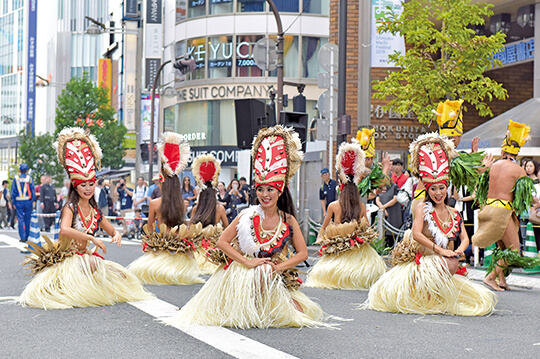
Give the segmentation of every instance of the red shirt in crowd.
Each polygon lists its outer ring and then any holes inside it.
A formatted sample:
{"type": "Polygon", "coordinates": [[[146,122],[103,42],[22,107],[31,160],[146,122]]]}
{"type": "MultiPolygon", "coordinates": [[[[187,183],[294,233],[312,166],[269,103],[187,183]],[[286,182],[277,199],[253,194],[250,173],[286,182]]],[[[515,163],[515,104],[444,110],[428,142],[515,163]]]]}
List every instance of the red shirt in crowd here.
{"type": "Polygon", "coordinates": [[[403,171],[399,177],[398,178],[394,172],[392,175],[392,181],[397,185],[399,189],[401,189],[403,185],[404,185],[408,178],[408,175],[404,172],[403,171]]]}

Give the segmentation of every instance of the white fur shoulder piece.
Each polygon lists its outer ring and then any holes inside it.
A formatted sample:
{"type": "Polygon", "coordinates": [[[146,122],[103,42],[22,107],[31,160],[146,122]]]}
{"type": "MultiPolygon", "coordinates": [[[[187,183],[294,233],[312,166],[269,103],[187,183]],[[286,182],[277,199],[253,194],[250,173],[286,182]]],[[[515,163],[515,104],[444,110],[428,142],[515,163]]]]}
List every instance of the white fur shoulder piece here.
{"type": "Polygon", "coordinates": [[[426,202],[423,209],[424,215],[424,219],[428,224],[428,229],[433,236],[436,244],[445,249],[447,249],[448,243],[448,239],[444,233],[440,229],[435,222],[432,213],[434,210],[432,203],[426,202]]]}
{"type": "Polygon", "coordinates": [[[240,248],[243,253],[252,256],[256,256],[259,252],[260,247],[256,244],[254,239],[252,235],[252,228],[251,230],[252,223],[251,219],[256,212],[264,219],[264,213],[262,209],[259,205],[255,206],[251,206],[241,212],[239,222],[237,226],[237,236],[240,248]]]}

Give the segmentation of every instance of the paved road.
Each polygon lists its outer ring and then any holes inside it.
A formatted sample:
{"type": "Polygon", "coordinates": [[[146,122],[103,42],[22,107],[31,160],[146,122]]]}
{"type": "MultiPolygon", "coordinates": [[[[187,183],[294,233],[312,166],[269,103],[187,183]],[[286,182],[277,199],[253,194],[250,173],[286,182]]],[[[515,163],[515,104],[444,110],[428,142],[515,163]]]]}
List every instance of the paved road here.
{"type": "MultiPolygon", "coordinates": [[[[208,327],[189,329],[166,326],[157,321],[155,316],[165,316],[185,304],[203,285],[181,286],[147,286],[159,300],[146,303],[123,303],[108,307],[48,311],[5,304],[0,304],[0,358],[198,358],[394,358],[486,358],[490,357],[515,358],[540,358],[540,278],[513,276],[515,286],[512,291],[498,294],[499,302],[494,313],[487,317],[424,316],[383,313],[366,310],[355,310],[356,306],[367,298],[367,292],[303,289],[306,294],[316,300],[331,317],[328,322],[338,324],[339,329],[309,328],[298,329],[294,328],[240,330],[208,327]]],[[[0,231],[0,297],[19,295],[30,278],[20,264],[25,257],[19,250],[15,231],[0,231]]],[[[137,241],[126,241],[120,249],[110,246],[106,257],[125,266],[141,254],[137,241]]],[[[475,278],[481,278],[482,272],[474,271],[470,274],[475,278]]]]}

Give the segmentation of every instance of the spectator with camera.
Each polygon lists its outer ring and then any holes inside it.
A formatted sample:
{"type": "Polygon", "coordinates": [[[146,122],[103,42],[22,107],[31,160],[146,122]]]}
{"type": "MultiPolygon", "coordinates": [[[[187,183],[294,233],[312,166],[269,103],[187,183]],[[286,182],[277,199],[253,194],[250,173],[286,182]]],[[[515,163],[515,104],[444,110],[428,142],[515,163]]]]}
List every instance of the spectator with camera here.
{"type": "MultiPolygon", "coordinates": [[[[133,199],[132,201],[133,193],[133,189],[126,186],[125,179],[121,178],[117,186],[117,192],[120,203],[120,209],[121,217],[126,217],[127,213],[132,211],[133,206],[133,199]]],[[[122,236],[127,236],[128,232],[128,228],[126,220],[122,219],[122,223],[123,231],[122,236]]]]}

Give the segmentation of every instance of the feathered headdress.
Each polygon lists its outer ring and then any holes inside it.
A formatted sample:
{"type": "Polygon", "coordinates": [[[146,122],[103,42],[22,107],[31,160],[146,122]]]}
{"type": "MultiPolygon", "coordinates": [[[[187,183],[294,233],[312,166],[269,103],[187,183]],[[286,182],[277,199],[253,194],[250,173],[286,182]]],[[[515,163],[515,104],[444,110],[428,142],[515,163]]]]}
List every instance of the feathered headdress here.
{"type": "Polygon", "coordinates": [[[162,171],[162,176],[170,176],[177,175],[184,169],[188,162],[190,157],[190,147],[188,142],[184,140],[182,135],[172,132],[165,132],[157,145],[157,149],[160,155],[162,171]]]}
{"type": "Polygon", "coordinates": [[[352,176],[354,184],[359,185],[365,170],[365,155],[360,145],[356,139],[352,139],[352,143],[345,142],[340,145],[336,159],[336,170],[337,170],[342,184],[349,182],[349,177],[352,176]]]}
{"type": "Polygon", "coordinates": [[[526,142],[530,137],[529,135],[530,131],[530,126],[509,120],[508,128],[507,130],[501,146],[504,151],[511,154],[516,155],[518,154],[520,149],[526,142]]]}
{"type": "Polygon", "coordinates": [[[198,185],[202,190],[206,189],[206,183],[211,182],[213,188],[217,187],[220,170],[221,170],[220,163],[214,156],[209,154],[197,156],[193,162],[192,167],[192,171],[196,181],[198,185]]]}
{"type": "Polygon", "coordinates": [[[300,167],[303,159],[303,153],[301,150],[301,142],[297,133],[291,128],[286,128],[280,125],[277,125],[270,128],[261,129],[258,134],[253,143],[252,150],[252,157],[256,186],[263,184],[272,186],[282,192],[291,179],[300,167]]]}
{"type": "Polygon", "coordinates": [[[364,151],[365,157],[375,157],[375,140],[374,135],[375,131],[374,127],[373,129],[363,128],[362,130],[358,130],[356,137],[363,151],[364,151]]]}
{"type": "Polygon", "coordinates": [[[415,141],[410,144],[409,149],[412,159],[412,175],[421,179],[426,188],[435,183],[442,183],[449,184],[449,160],[455,157],[457,154],[454,147],[454,143],[446,137],[435,133],[429,133],[418,137],[415,141]]]}
{"type": "Polygon", "coordinates": [[[61,131],[55,144],[57,150],[59,162],[64,166],[74,187],[88,181],[95,181],[96,173],[96,169],[100,169],[100,162],[102,155],[101,149],[95,137],[81,128],[77,127],[67,127],[61,131]]]}
{"type": "Polygon", "coordinates": [[[437,115],[437,123],[439,127],[439,134],[442,136],[452,137],[457,136],[461,136],[463,132],[462,110],[464,101],[460,99],[460,100],[453,101],[447,100],[443,103],[444,102],[439,103],[436,111],[432,111],[437,115]]]}

